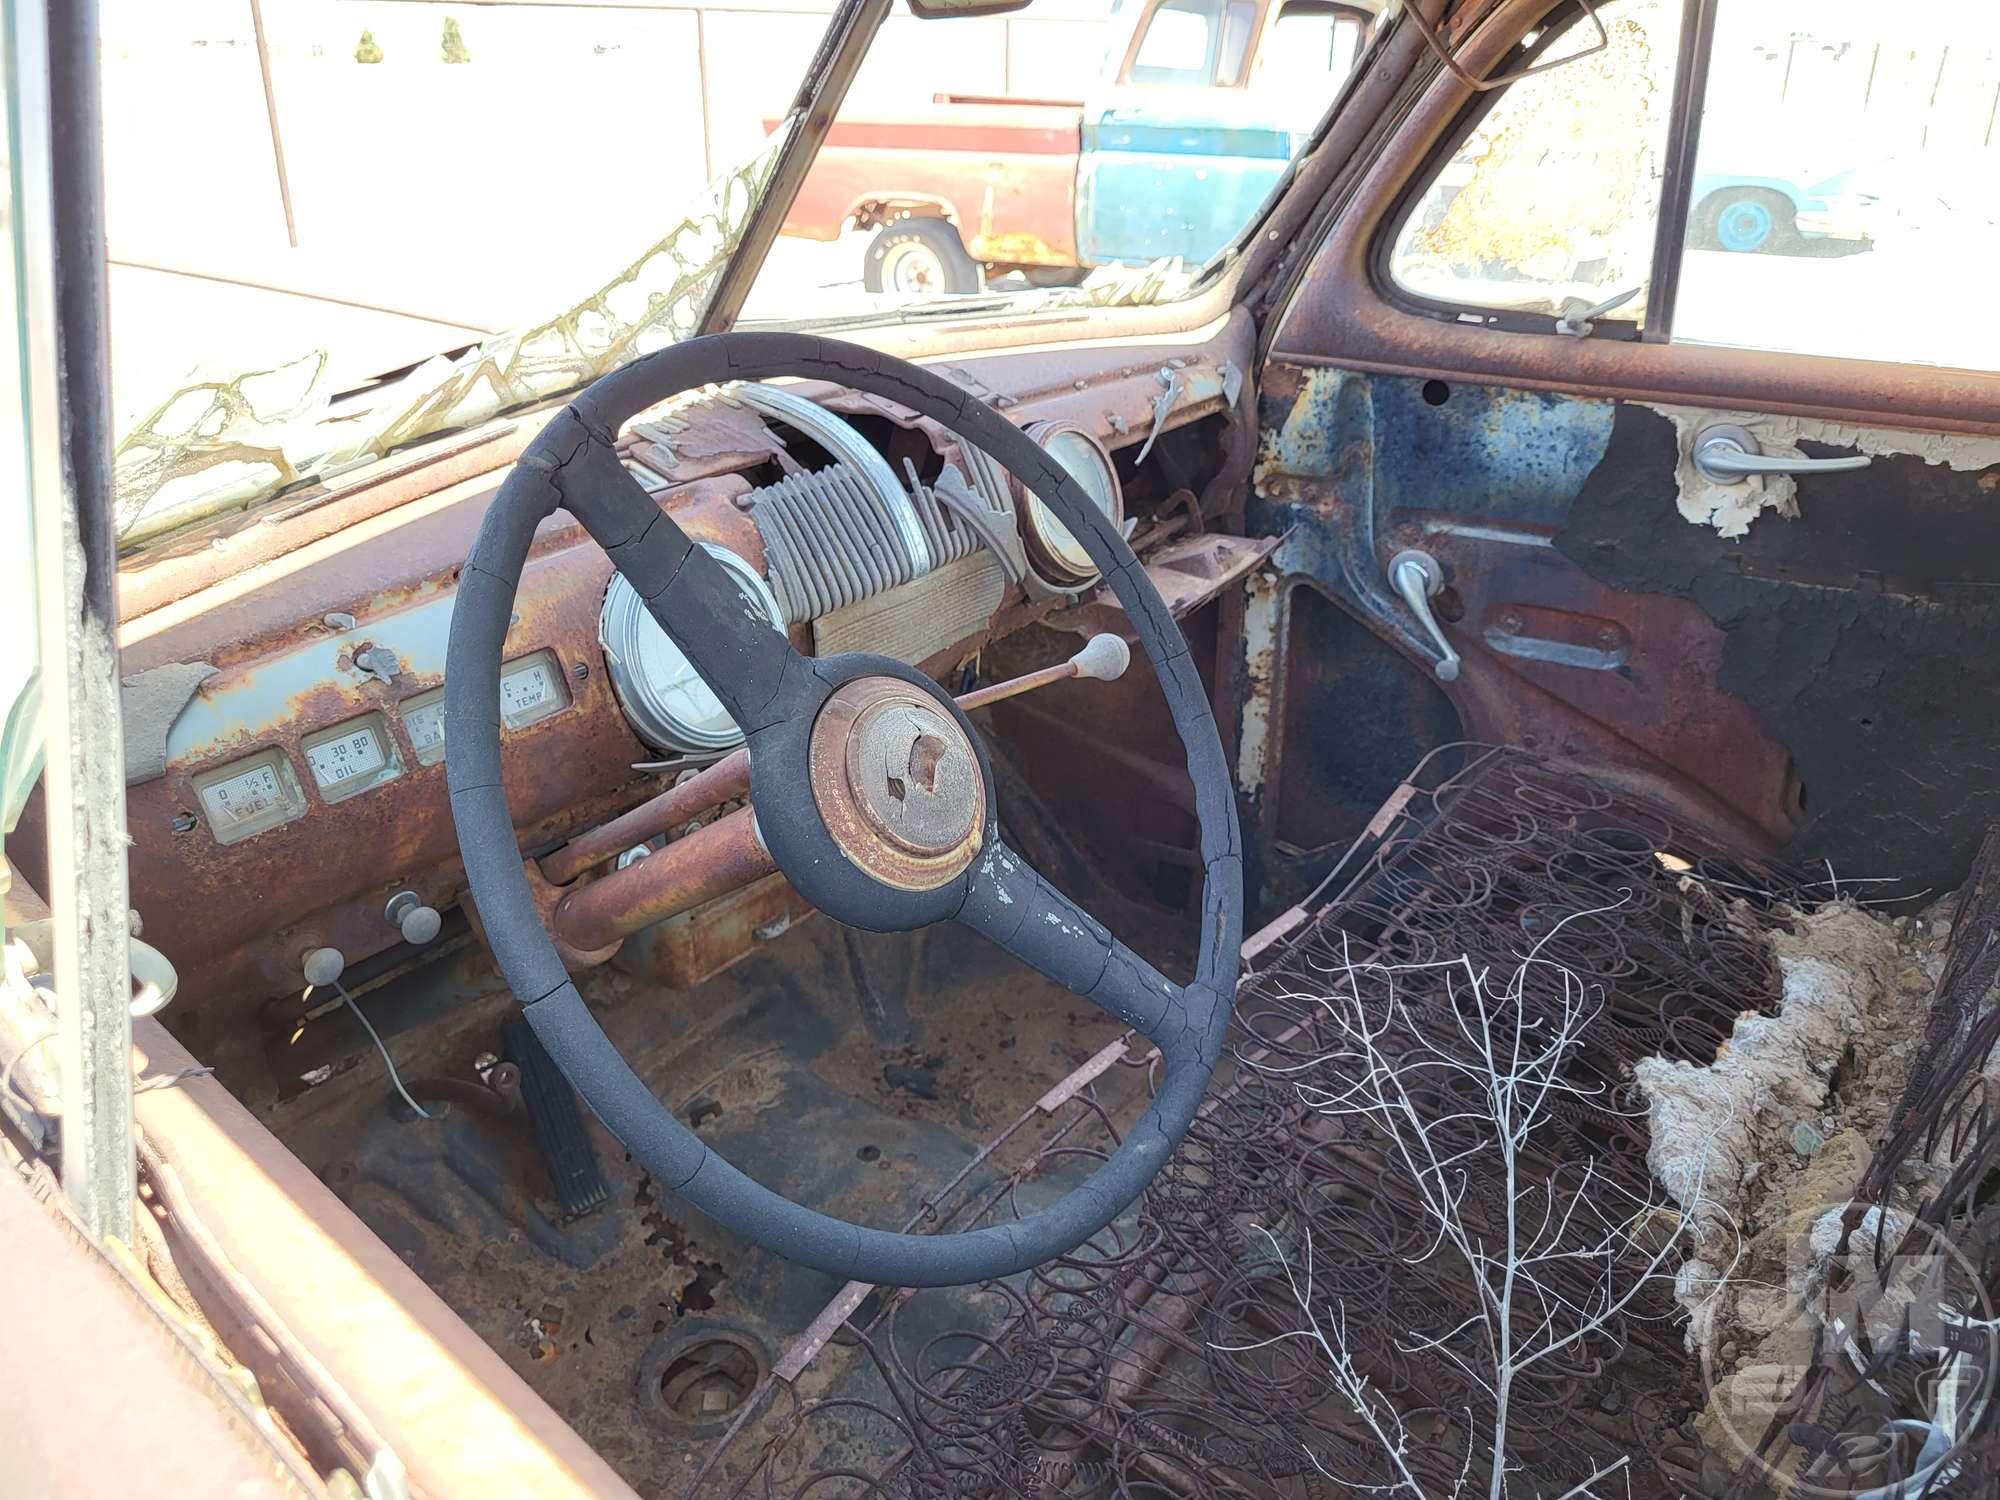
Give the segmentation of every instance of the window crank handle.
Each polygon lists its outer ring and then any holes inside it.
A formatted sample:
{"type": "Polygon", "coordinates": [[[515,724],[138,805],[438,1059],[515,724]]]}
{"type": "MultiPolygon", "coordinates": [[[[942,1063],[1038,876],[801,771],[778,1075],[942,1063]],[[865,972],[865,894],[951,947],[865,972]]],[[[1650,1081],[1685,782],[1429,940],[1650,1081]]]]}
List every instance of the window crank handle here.
{"type": "Polygon", "coordinates": [[[1453,682],[1459,677],[1460,658],[1445,637],[1429,603],[1444,587],[1442,569],[1431,555],[1419,549],[1406,549],[1393,556],[1388,568],[1389,581],[1442,654],[1434,666],[1434,674],[1440,682],[1453,682]]]}

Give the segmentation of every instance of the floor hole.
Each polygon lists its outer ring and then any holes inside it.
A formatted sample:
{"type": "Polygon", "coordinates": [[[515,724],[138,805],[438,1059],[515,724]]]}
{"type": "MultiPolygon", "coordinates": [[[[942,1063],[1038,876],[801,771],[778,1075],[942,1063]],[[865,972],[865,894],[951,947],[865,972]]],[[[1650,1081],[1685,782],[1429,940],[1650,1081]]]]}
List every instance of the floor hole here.
{"type": "Polygon", "coordinates": [[[638,1382],[641,1397],[673,1425],[699,1429],[727,1422],[753,1393],[768,1371],[768,1360],[756,1342],[729,1329],[690,1330],[656,1341],[641,1360],[638,1382]]]}

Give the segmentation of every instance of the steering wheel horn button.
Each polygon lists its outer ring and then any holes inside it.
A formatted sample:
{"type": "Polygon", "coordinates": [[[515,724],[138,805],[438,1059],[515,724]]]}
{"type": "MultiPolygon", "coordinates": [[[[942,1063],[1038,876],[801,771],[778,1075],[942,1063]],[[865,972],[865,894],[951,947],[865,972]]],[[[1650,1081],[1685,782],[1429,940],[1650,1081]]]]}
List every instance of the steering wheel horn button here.
{"type": "Polygon", "coordinates": [[[850,861],[881,882],[905,890],[934,890],[965,871],[981,847],[987,797],[974,748],[955,717],[912,684],[892,677],[864,677],[845,684],[829,698],[814,723],[809,757],[814,800],[833,840],[850,861]]]}

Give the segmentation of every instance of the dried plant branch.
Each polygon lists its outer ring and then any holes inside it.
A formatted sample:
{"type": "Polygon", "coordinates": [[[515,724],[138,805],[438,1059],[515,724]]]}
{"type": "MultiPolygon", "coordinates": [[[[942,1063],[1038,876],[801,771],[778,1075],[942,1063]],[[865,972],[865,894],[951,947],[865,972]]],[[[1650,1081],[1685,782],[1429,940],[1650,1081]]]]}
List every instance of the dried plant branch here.
{"type": "MultiPolygon", "coordinates": [[[[1377,1488],[1422,1499],[1462,1493],[1483,1470],[1488,1500],[1504,1500],[1517,1465],[1508,1446],[1516,1385],[1524,1373],[1602,1332],[1625,1316],[1648,1290],[1670,1290],[1694,1215],[1660,1190],[1635,1191],[1611,1180],[1594,1162],[1554,1162],[1536,1150],[1537,1135],[1565,1100],[1597,1100],[1606,1085],[1576,1081],[1574,1060],[1604,1005],[1602,989],[1544,953],[1551,940],[1569,923],[1614,911],[1623,903],[1573,912],[1544,933],[1509,972],[1462,957],[1425,964],[1358,961],[1345,943],[1337,960],[1319,965],[1328,980],[1323,992],[1289,996],[1316,1009],[1326,1049],[1300,1063],[1259,1065],[1272,1076],[1303,1075],[1293,1083],[1301,1103],[1370,1152],[1422,1212],[1426,1235],[1409,1264],[1449,1256],[1465,1314],[1442,1332],[1403,1330],[1395,1348],[1448,1361],[1485,1399],[1483,1413],[1469,1410],[1466,1461],[1448,1489],[1429,1482],[1411,1461],[1411,1418],[1372,1380],[1349,1337],[1343,1299],[1315,1292],[1311,1227],[1289,1248],[1267,1227],[1257,1225],[1283,1269],[1303,1326],[1258,1344],[1214,1346],[1242,1351],[1297,1337],[1318,1347],[1336,1389],[1378,1448],[1393,1482],[1377,1488]]],[[[1577,1497],[1628,1468],[1623,1460],[1599,1469],[1561,1498],[1577,1497]]]]}

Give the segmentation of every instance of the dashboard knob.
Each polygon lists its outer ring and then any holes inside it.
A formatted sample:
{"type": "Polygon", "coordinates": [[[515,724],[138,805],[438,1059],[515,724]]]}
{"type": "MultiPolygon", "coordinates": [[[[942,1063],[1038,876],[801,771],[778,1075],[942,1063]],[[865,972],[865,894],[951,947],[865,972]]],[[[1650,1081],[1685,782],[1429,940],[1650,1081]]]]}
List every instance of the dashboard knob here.
{"type": "Polygon", "coordinates": [[[415,947],[434,941],[441,929],[442,917],[435,908],[424,903],[414,890],[402,890],[392,896],[384,909],[385,919],[398,928],[404,941],[415,947]]]}
{"type": "Polygon", "coordinates": [[[315,988],[336,984],[343,974],[346,961],[343,953],[337,948],[323,946],[307,951],[302,961],[302,976],[307,984],[315,988]]]}

